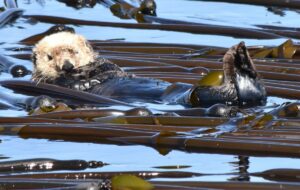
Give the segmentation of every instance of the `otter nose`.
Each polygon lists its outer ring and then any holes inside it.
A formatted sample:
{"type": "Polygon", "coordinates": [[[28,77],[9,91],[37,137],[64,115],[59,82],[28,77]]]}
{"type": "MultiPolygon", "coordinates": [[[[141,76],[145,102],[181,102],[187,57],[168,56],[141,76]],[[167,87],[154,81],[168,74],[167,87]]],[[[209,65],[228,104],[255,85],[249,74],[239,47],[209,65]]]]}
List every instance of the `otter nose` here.
{"type": "Polygon", "coordinates": [[[68,72],[73,70],[74,66],[70,61],[66,60],[65,59],[63,66],[62,65],[62,70],[68,72]]]}

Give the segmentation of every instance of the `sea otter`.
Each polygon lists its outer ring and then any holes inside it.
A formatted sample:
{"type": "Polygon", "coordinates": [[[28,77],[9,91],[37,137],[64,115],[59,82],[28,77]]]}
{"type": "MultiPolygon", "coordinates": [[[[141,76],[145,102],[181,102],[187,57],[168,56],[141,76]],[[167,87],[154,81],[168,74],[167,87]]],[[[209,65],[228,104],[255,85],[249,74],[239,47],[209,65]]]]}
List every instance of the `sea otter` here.
{"type": "Polygon", "coordinates": [[[124,71],[115,64],[101,57],[94,52],[91,46],[83,36],[67,32],[60,32],[45,37],[37,43],[33,50],[33,58],[34,68],[32,76],[32,81],[50,83],[78,90],[86,91],[92,93],[102,95],[129,102],[135,101],[140,102],[155,102],[160,101],[181,104],[196,107],[196,106],[207,107],[219,103],[234,106],[247,107],[260,105],[264,105],[266,101],[266,92],[263,84],[250,57],[244,42],[239,43],[228,50],[223,59],[224,80],[222,84],[218,86],[195,86],[188,84],[178,83],[172,84],[168,82],[156,79],[150,78],[137,77],[124,71]]]}

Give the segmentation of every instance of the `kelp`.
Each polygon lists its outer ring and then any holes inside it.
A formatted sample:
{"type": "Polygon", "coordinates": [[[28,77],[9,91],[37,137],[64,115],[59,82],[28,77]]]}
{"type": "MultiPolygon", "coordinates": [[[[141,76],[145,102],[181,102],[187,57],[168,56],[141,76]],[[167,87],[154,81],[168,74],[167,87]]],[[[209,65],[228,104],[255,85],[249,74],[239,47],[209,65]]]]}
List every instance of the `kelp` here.
{"type": "Polygon", "coordinates": [[[152,111],[146,108],[134,108],[124,111],[116,109],[95,109],[91,110],[85,109],[72,110],[70,111],[66,110],[55,112],[52,111],[47,113],[41,113],[32,115],[29,117],[42,118],[63,119],[78,119],[78,118],[86,120],[90,120],[94,118],[100,117],[113,116],[143,116],[152,115],[152,111]]]}
{"type": "MultiPolygon", "coordinates": [[[[218,152],[227,154],[240,153],[247,155],[267,155],[278,156],[299,157],[297,150],[299,147],[299,141],[297,139],[300,135],[296,130],[297,122],[290,126],[287,121],[278,119],[270,113],[234,120],[230,120],[227,124],[225,119],[212,119],[193,117],[149,117],[149,123],[145,123],[145,117],[138,117],[134,116],[126,117],[126,122],[121,122],[120,117],[115,121],[109,118],[97,119],[97,122],[86,122],[67,124],[55,124],[27,123],[26,125],[2,124],[2,128],[7,134],[10,129],[12,130],[11,135],[17,134],[25,138],[33,137],[38,138],[60,139],[90,142],[98,142],[102,139],[108,138],[112,141],[137,144],[141,144],[157,148],[163,147],[173,149],[178,149],[196,152],[218,152]],[[116,121],[119,124],[111,124],[116,121]],[[268,148],[268,152],[264,151],[268,148]]],[[[16,122],[18,119],[11,119],[16,122]]],[[[278,110],[284,110],[284,107],[278,110]]],[[[39,119],[34,122],[40,122],[39,119]]],[[[288,107],[293,105],[286,105],[288,107]]]]}
{"type": "Polygon", "coordinates": [[[124,175],[115,176],[111,179],[111,183],[112,189],[117,190],[123,190],[127,189],[134,190],[150,190],[154,188],[154,186],[148,182],[140,178],[133,175],[126,175],[122,174],[124,175]]]}
{"type": "Polygon", "coordinates": [[[4,1],[6,8],[3,12],[0,13],[0,28],[4,27],[6,24],[11,22],[22,15],[23,15],[24,10],[18,8],[15,0],[6,0],[4,1]]]}
{"type": "Polygon", "coordinates": [[[0,55],[0,73],[4,72],[9,73],[15,78],[19,77],[23,77],[27,75],[31,74],[31,70],[30,72],[25,66],[16,64],[12,61],[6,56],[2,55],[0,55]]]}
{"type": "Polygon", "coordinates": [[[28,45],[33,45],[43,38],[44,37],[51,34],[58,32],[64,31],[68,32],[75,33],[75,31],[72,27],[68,27],[64,25],[57,25],[50,27],[48,30],[39,34],[34,35],[24,39],[20,41],[20,43],[28,45]]]}
{"type": "MultiPolygon", "coordinates": [[[[266,190],[273,189],[285,189],[296,190],[300,186],[294,183],[284,182],[277,183],[255,182],[204,182],[194,182],[190,181],[186,182],[178,181],[179,182],[169,181],[151,181],[151,183],[154,187],[155,190],[165,190],[167,189],[180,190],[184,189],[189,190],[198,190],[213,189],[217,190],[242,189],[248,190],[257,189],[266,190]]],[[[64,190],[71,189],[75,189],[79,190],[84,189],[97,189],[104,190],[110,189],[110,181],[97,181],[93,180],[91,181],[67,180],[63,181],[59,180],[51,180],[43,181],[45,180],[28,179],[24,179],[1,179],[0,183],[2,184],[2,188],[16,189],[24,187],[31,189],[40,189],[42,188],[47,190],[60,189],[64,190]]]]}
{"type": "Polygon", "coordinates": [[[49,84],[41,83],[33,83],[35,82],[16,80],[17,81],[10,80],[12,81],[0,81],[0,84],[4,87],[6,87],[14,90],[20,92],[24,93],[28,95],[46,95],[53,96],[57,98],[73,99],[75,101],[90,103],[93,103],[107,105],[118,105],[131,106],[130,104],[124,103],[120,101],[114,100],[96,95],[84,92],[78,91],[49,84]]]}
{"type": "Polygon", "coordinates": [[[156,16],[156,4],[154,0],[144,0],[140,2],[140,6],[136,7],[123,0],[111,1],[104,0],[104,1],[99,2],[107,6],[113,14],[115,16],[122,19],[135,19],[137,22],[142,23],[147,21],[144,19],[144,15],[151,15],[156,16]]]}
{"type": "Polygon", "coordinates": [[[209,1],[220,2],[237,3],[246,4],[255,5],[272,6],[285,7],[295,9],[299,9],[300,7],[300,2],[296,0],[289,1],[275,0],[270,1],[266,0],[207,0],[209,1]]]}
{"type": "Polygon", "coordinates": [[[0,162],[0,174],[10,173],[33,172],[49,171],[66,170],[83,170],[89,168],[95,168],[102,167],[107,164],[104,163],[100,161],[87,161],[89,162],[82,160],[59,160],[44,158],[40,158],[38,159],[18,160],[12,161],[8,161],[0,162]]]}
{"type": "Polygon", "coordinates": [[[170,24],[165,25],[163,24],[153,24],[141,23],[137,24],[129,23],[115,23],[111,22],[91,21],[76,19],[60,17],[51,16],[35,15],[24,15],[23,18],[31,18],[37,20],[41,22],[56,24],[71,24],[76,25],[99,26],[105,26],[132,29],[138,29],[159,30],[183,32],[202,34],[212,34],[237,37],[243,38],[262,39],[271,39],[282,38],[279,35],[262,31],[252,29],[242,28],[237,28],[225,27],[214,25],[209,26],[197,25],[170,24]]]}
{"type": "MultiPolygon", "coordinates": [[[[153,179],[158,178],[162,179],[167,178],[177,179],[191,177],[211,176],[230,175],[234,175],[238,174],[237,172],[227,173],[220,173],[216,174],[212,173],[201,173],[178,171],[162,171],[164,172],[158,171],[127,171],[123,172],[75,172],[69,173],[71,172],[66,173],[62,172],[58,173],[34,173],[16,174],[8,176],[1,176],[0,174],[0,178],[13,179],[24,179],[22,180],[31,179],[58,179],[71,180],[75,179],[80,180],[87,180],[87,181],[91,180],[110,179],[115,176],[126,175],[130,175],[139,177],[143,179],[149,180],[153,179]]],[[[300,175],[300,169],[284,168],[277,168],[253,173],[247,172],[241,173],[241,175],[252,177],[260,177],[268,180],[280,182],[299,182],[298,176],[300,175]]],[[[175,166],[173,167],[170,166],[166,167],[155,167],[161,169],[181,169],[186,167],[175,166]]],[[[55,166],[59,169],[64,169],[57,166],[55,166]]],[[[239,163],[238,166],[242,166],[239,163]]],[[[27,172],[31,172],[30,170],[27,172]]]]}
{"type": "Polygon", "coordinates": [[[38,179],[63,179],[68,180],[73,179],[82,180],[87,179],[85,180],[92,179],[109,179],[117,175],[125,174],[130,175],[134,175],[141,178],[145,179],[166,178],[184,178],[196,176],[200,176],[201,174],[193,172],[175,171],[125,171],[123,172],[71,172],[65,173],[61,172],[57,173],[53,172],[54,173],[46,173],[24,174],[17,174],[10,176],[1,176],[0,174],[0,178],[20,178],[27,179],[25,178],[38,179]]]}
{"type": "Polygon", "coordinates": [[[96,4],[96,0],[86,0],[82,1],[78,0],[59,0],[57,1],[65,3],[68,6],[72,7],[76,9],[87,8],[93,8],[96,4]]]}
{"type": "Polygon", "coordinates": [[[294,57],[299,47],[295,45],[291,39],[290,39],[285,42],[277,47],[273,48],[268,48],[261,50],[259,50],[253,54],[253,57],[256,58],[267,58],[265,57],[274,58],[283,58],[290,59],[294,57]]]}
{"type": "Polygon", "coordinates": [[[117,117],[96,118],[93,119],[94,121],[104,123],[126,124],[140,124],[161,125],[165,125],[186,126],[214,126],[223,123],[228,120],[225,118],[220,118],[198,117],[194,117],[184,116],[180,117],[174,116],[142,116],[136,117],[138,116],[115,116],[117,117]]]}

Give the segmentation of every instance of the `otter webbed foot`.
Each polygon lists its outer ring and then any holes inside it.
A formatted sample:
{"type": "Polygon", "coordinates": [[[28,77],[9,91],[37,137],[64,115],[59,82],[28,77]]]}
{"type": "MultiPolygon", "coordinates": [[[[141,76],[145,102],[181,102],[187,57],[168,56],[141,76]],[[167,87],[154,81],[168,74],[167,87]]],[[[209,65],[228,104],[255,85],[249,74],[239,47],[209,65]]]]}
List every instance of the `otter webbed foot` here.
{"type": "Polygon", "coordinates": [[[244,42],[242,42],[237,46],[236,51],[237,52],[234,58],[234,68],[235,73],[233,81],[235,85],[237,91],[239,102],[239,106],[244,107],[248,107],[260,105],[264,105],[266,102],[266,91],[262,81],[259,75],[256,70],[255,66],[252,60],[246,47],[244,42]]]}
{"type": "Polygon", "coordinates": [[[239,44],[232,47],[227,51],[223,58],[223,81],[221,85],[217,86],[198,86],[191,90],[190,95],[190,102],[193,106],[197,106],[208,107],[214,104],[219,103],[225,104],[230,106],[249,107],[263,105],[266,103],[266,91],[262,81],[261,80],[259,75],[256,70],[255,66],[249,54],[244,42],[240,42],[239,44]]]}

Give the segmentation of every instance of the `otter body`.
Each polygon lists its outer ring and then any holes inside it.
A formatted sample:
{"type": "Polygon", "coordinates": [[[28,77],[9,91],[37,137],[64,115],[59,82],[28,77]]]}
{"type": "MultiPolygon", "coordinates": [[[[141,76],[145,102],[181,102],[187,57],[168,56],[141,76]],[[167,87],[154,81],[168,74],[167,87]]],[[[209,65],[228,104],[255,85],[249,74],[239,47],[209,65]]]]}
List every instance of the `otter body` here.
{"type": "Polygon", "coordinates": [[[66,32],[62,32],[46,37],[39,42],[34,49],[33,53],[34,69],[32,79],[33,81],[51,83],[70,88],[110,97],[116,99],[129,102],[159,102],[176,103],[190,106],[194,106],[208,107],[215,104],[220,103],[232,106],[248,107],[259,105],[264,105],[266,101],[266,92],[264,86],[257,73],[255,67],[243,42],[229,49],[223,59],[224,81],[220,86],[193,86],[188,84],[178,83],[172,84],[158,79],[137,77],[131,74],[124,72],[121,68],[107,60],[101,58],[93,52],[92,48],[82,36],[66,32]]]}

